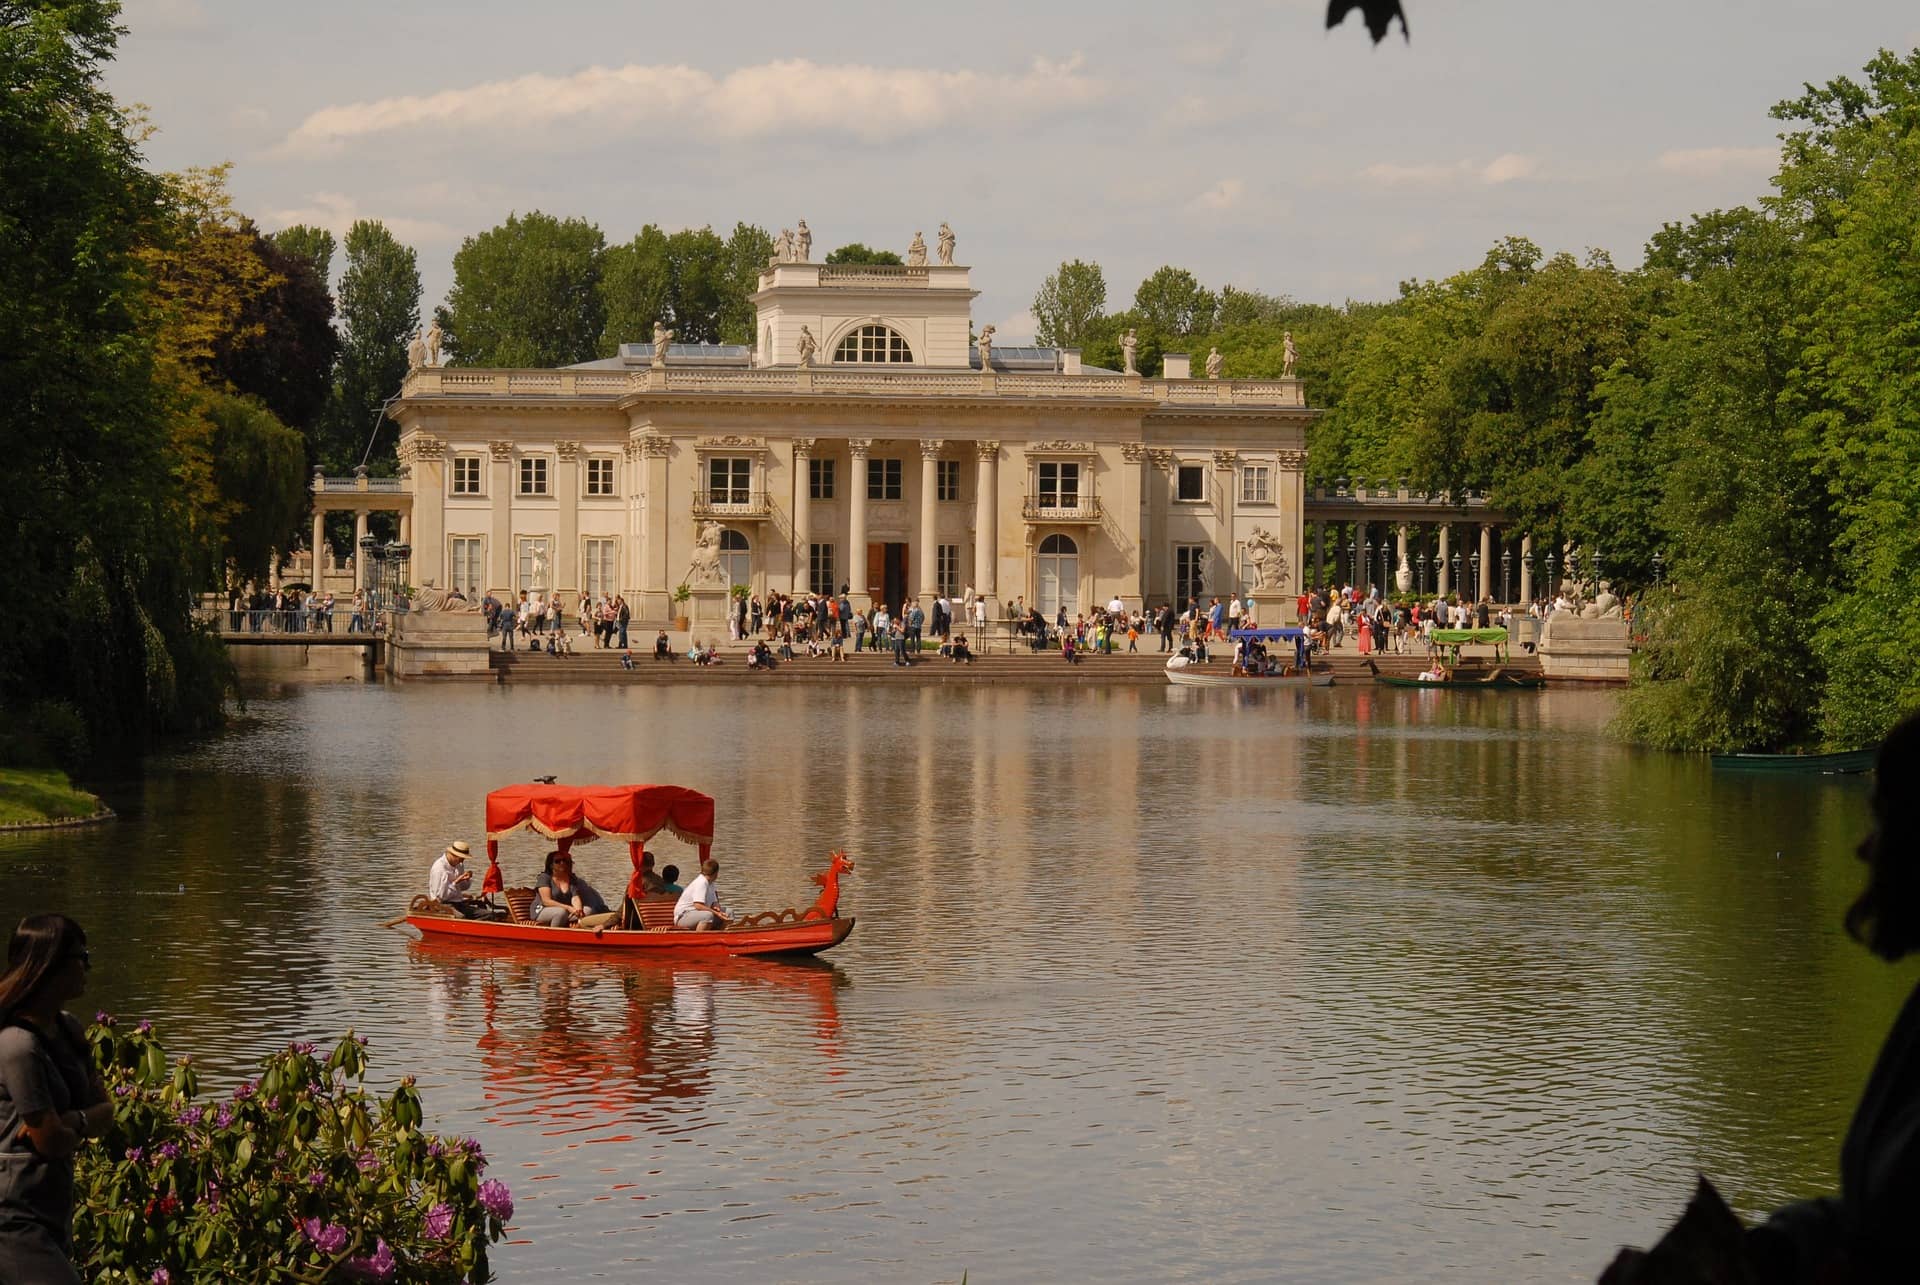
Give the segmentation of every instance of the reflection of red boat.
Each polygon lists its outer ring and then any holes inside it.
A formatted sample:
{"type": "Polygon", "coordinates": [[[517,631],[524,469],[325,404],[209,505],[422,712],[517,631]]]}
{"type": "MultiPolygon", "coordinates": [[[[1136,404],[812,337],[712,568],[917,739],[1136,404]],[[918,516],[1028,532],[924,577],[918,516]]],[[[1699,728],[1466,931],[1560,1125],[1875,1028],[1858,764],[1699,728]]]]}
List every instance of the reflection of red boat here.
{"type": "Polygon", "coordinates": [[[715,803],[710,796],[677,786],[585,787],[535,784],[506,787],[488,794],[486,808],[489,864],[482,886],[482,894],[505,893],[508,909],[494,918],[469,919],[421,898],[404,920],[425,935],[538,946],[693,957],[812,955],[837,945],[853,930],[854,918],[837,916],[839,876],[854,869],[852,862],[836,851],[826,871],[812,876],[822,891],[814,906],[737,918],[723,931],[689,931],[657,926],[666,908],[642,898],[639,868],[644,843],[663,829],[698,847],[701,861],[707,860],[714,835],[715,803]],[[506,889],[498,863],[498,839],[523,828],[555,840],[562,851],[600,836],[627,842],[633,873],[626,892],[634,925],[592,929],[543,927],[523,920],[519,911],[526,890],[506,889]]]}

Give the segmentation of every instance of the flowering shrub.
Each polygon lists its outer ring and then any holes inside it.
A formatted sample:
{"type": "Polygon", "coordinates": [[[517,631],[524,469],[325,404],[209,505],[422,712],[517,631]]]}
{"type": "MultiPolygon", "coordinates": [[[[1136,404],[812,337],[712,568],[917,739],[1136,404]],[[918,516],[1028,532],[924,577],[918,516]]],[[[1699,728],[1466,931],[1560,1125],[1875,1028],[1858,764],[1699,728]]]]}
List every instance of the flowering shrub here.
{"type": "Polygon", "coordinates": [[[197,1280],[382,1281],[443,1283],[490,1280],[486,1248],[501,1237],[514,1205],[505,1184],[482,1176],[487,1163],[476,1141],[443,1139],[421,1132],[422,1108],[411,1077],[382,1100],[365,1092],[366,1043],[349,1032],[323,1061],[310,1044],[297,1043],[265,1060],[259,1078],[239,1085],[226,1100],[201,1100],[191,1058],[169,1064],[147,1021],[127,1030],[102,1013],[88,1033],[95,1062],[116,1105],[113,1125],[76,1157],[75,1259],[87,1280],[148,1285],[178,1285],[197,1280]]]}

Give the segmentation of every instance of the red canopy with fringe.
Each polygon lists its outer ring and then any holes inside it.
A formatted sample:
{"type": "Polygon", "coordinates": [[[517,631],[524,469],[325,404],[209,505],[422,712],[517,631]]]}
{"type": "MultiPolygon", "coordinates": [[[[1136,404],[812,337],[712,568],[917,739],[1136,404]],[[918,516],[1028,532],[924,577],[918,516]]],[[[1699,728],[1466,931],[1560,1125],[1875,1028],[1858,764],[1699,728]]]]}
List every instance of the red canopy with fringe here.
{"type": "Polygon", "coordinates": [[[633,872],[627,893],[640,896],[640,864],[644,842],[665,829],[687,843],[698,844],[701,862],[708,859],[714,834],[715,803],[712,797],[684,787],[655,785],[585,786],[526,784],[505,787],[488,794],[486,802],[486,826],[489,866],[482,883],[483,895],[504,889],[504,880],[497,863],[497,840],[521,828],[555,840],[561,849],[599,837],[627,841],[633,872]]]}

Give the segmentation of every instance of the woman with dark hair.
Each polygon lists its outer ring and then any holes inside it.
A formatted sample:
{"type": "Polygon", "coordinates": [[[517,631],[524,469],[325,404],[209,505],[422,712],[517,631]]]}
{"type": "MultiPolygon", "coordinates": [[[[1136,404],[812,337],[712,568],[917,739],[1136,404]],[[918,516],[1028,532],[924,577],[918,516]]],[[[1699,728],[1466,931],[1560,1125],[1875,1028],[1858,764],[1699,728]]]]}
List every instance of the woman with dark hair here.
{"type": "MultiPolygon", "coordinates": [[[[1912,1280],[1920,1250],[1920,1060],[1920,987],[1915,987],[1886,1038],[1841,1148],[1840,1195],[1788,1206],[1748,1233],[1748,1253],[1761,1281],[1767,1282],[1912,1280]]],[[[1913,715],[1893,730],[1878,752],[1872,798],[1873,828],[1857,850],[1869,869],[1867,886],[1844,917],[1848,931],[1872,952],[1890,963],[1920,950],[1920,779],[1920,715],[1913,715]]]]}
{"type": "Polygon", "coordinates": [[[61,1283],[81,1281],[69,1257],[73,1195],[73,1156],[84,1140],[105,1130],[114,1111],[88,1054],[83,1027],[63,1006],[84,994],[90,962],[85,935],[76,922],[64,916],[49,914],[22,919],[9,941],[6,971],[0,975],[0,1281],[61,1283]]]}

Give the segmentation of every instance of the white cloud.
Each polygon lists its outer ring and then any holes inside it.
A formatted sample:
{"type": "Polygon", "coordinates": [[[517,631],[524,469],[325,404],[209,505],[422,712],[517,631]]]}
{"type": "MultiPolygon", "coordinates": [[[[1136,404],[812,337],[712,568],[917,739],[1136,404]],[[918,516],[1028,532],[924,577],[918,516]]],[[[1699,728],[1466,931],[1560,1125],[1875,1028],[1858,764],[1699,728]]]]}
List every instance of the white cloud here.
{"type": "Polygon", "coordinates": [[[364,218],[377,219],[400,241],[411,245],[452,243],[460,236],[451,225],[433,220],[363,212],[352,197],[338,192],[315,192],[306,197],[308,204],[299,207],[266,211],[261,220],[268,230],[275,230],[296,224],[306,224],[325,228],[342,238],[356,220],[364,218]]]}
{"type": "Polygon", "coordinates": [[[1661,153],[1654,164],[1663,171],[1694,176],[1713,176],[1736,173],[1766,174],[1772,171],[1779,159],[1778,149],[1771,147],[1709,147],[1689,149],[1670,149],[1661,153]]]}
{"type": "Polygon", "coordinates": [[[1223,211],[1237,205],[1244,194],[1244,182],[1237,178],[1225,178],[1190,201],[1190,208],[1201,211],[1223,211]]]}
{"type": "Polygon", "coordinates": [[[995,344],[1002,346],[1032,345],[1038,322],[1030,309],[1024,309],[996,323],[995,344]]]}
{"type": "Polygon", "coordinates": [[[1099,81],[1083,73],[1078,55],[1062,62],[1036,59],[1023,74],[819,64],[804,60],[787,60],[740,68],[720,77],[688,65],[595,67],[565,76],[534,74],[421,96],[402,96],[324,108],[309,115],[279,146],[293,153],[321,151],[360,139],[403,131],[436,134],[462,129],[544,128],[565,121],[586,121],[598,127],[674,128],[723,139],[754,139],[796,134],[836,133],[868,142],[892,141],[960,122],[976,127],[1031,125],[1034,115],[1070,110],[1095,101],[1106,91],[1099,81]]]}
{"type": "Polygon", "coordinates": [[[1409,165],[1376,163],[1361,170],[1361,176],[1385,187],[1448,187],[1474,182],[1492,186],[1530,177],[1538,171],[1537,158],[1517,153],[1504,153],[1484,164],[1468,159],[1442,163],[1438,162],[1409,165]]]}

